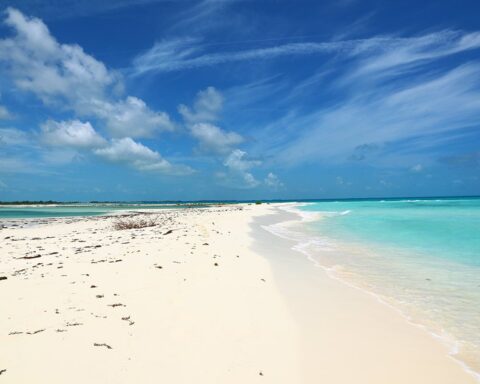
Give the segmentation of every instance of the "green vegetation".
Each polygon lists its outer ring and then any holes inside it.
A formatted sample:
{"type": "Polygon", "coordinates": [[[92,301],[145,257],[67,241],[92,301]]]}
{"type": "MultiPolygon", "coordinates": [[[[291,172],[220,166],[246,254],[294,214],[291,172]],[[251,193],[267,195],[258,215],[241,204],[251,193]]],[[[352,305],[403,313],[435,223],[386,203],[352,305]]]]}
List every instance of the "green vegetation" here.
{"type": "MultiPolygon", "coordinates": [[[[0,205],[38,205],[43,204],[41,205],[46,205],[51,204],[49,205],[56,204],[65,204],[64,202],[60,202],[49,200],[47,201],[14,201],[0,202],[0,205]]],[[[73,203],[75,202],[70,202],[73,203]]]]}

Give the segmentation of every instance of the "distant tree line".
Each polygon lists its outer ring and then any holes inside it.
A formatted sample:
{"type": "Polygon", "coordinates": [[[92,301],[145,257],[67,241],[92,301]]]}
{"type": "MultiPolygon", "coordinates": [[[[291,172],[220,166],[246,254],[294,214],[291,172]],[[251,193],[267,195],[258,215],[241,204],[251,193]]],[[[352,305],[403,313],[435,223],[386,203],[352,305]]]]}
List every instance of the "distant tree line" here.
{"type": "Polygon", "coordinates": [[[10,201],[0,202],[0,205],[38,205],[43,204],[41,205],[56,204],[65,204],[64,202],[60,202],[49,200],[47,201],[10,201]]]}

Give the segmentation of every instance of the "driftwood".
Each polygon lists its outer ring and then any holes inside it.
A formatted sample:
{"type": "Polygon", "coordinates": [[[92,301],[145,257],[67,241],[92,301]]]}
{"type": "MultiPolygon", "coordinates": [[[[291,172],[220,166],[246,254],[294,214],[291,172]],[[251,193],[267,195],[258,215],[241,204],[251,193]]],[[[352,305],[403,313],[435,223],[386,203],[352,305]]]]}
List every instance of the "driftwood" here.
{"type": "Polygon", "coordinates": [[[108,349],[112,349],[112,347],[105,343],[94,343],[94,346],[99,347],[106,347],[108,349]]]}

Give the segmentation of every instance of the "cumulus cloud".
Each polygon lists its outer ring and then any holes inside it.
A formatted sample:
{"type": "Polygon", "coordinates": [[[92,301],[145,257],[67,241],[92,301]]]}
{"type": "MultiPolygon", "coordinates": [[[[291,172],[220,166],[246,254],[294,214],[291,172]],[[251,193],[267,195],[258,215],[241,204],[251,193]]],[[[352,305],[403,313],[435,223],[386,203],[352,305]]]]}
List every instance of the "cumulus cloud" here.
{"type": "Polygon", "coordinates": [[[192,109],[182,104],[179,107],[179,112],[187,123],[192,124],[200,122],[211,122],[218,119],[218,115],[222,108],[224,100],[222,95],[215,88],[210,86],[207,89],[199,91],[194,102],[192,109]]]}
{"type": "Polygon", "coordinates": [[[160,132],[165,131],[174,131],[175,125],[170,118],[165,112],[157,112],[150,109],[143,100],[130,96],[125,99],[114,104],[103,101],[96,101],[93,108],[96,114],[104,119],[108,130],[115,137],[129,136],[138,137],[151,137],[160,132]]]}
{"type": "Polygon", "coordinates": [[[41,125],[41,138],[47,145],[61,147],[69,147],[77,149],[84,149],[101,147],[107,144],[105,139],[95,131],[89,121],[84,123],[78,120],[62,121],[58,122],[53,120],[49,120],[41,125]]]}
{"type": "Polygon", "coordinates": [[[236,147],[244,142],[244,138],[239,134],[233,131],[228,131],[213,123],[219,120],[219,116],[223,107],[224,99],[223,95],[213,87],[209,87],[198,93],[191,108],[181,104],[178,109],[183,118],[185,123],[191,134],[198,142],[198,149],[205,153],[213,156],[216,160],[221,161],[227,172],[217,172],[217,176],[222,182],[230,187],[239,188],[252,188],[262,184],[254,176],[251,171],[252,168],[259,166],[261,162],[257,160],[250,160],[246,152],[236,147]]]}
{"type": "Polygon", "coordinates": [[[84,52],[82,48],[77,45],[59,44],[50,33],[47,27],[40,19],[27,17],[18,10],[7,7],[5,24],[15,32],[13,37],[0,40],[0,60],[8,65],[13,81],[17,87],[34,93],[46,102],[52,102],[54,97],[62,97],[74,103],[81,102],[87,102],[90,97],[103,97],[106,87],[114,84],[118,79],[117,75],[107,70],[105,65],[84,52]]]}
{"type": "Polygon", "coordinates": [[[274,173],[270,172],[264,180],[264,183],[269,187],[275,189],[281,188],[284,185],[274,173]]]}
{"type": "Polygon", "coordinates": [[[213,87],[209,87],[198,92],[193,104],[192,109],[183,104],[178,107],[179,112],[182,116],[193,137],[198,140],[200,149],[204,152],[209,153],[224,155],[231,152],[233,146],[240,144],[244,141],[241,135],[232,131],[227,131],[211,123],[218,120],[224,101],[222,94],[213,87]]]}
{"type": "Polygon", "coordinates": [[[193,173],[192,169],[186,166],[174,165],[162,157],[159,152],[155,151],[132,139],[127,137],[128,138],[117,139],[113,139],[109,146],[95,150],[94,153],[108,161],[114,163],[126,164],[140,171],[155,171],[168,174],[184,174],[193,173]]]}
{"type": "Polygon", "coordinates": [[[246,158],[247,153],[239,149],[235,149],[229,155],[224,162],[224,164],[231,172],[233,176],[239,178],[241,184],[237,187],[252,188],[257,186],[261,183],[248,171],[253,167],[257,166],[261,164],[261,162],[257,160],[250,160],[246,158]]]}
{"type": "Polygon", "coordinates": [[[77,115],[101,119],[113,136],[119,137],[127,133],[131,137],[149,137],[165,130],[173,130],[174,126],[166,113],[151,110],[144,101],[135,97],[119,97],[123,92],[123,84],[122,77],[118,72],[108,69],[104,64],[85,52],[80,46],[73,44],[60,44],[51,34],[48,28],[40,19],[26,16],[16,9],[7,8],[5,23],[13,32],[13,36],[0,40],[0,71],[7,73],[14,86],[21,90],[35,94],[47,105],[52,107],[73,110],[77,115]]]}
{"type": "Polygon", "coordinates": [[[229,152],[233,146],[237,145],[243,142],[245,140],[240,135],[234,132],[227,132],[216,126],[208,123],[197,123],[192,125],[190,129],[192,136],[198,140],[201,148],[206,152],[211,152],[221,154],[225,154],[229,152]]]}

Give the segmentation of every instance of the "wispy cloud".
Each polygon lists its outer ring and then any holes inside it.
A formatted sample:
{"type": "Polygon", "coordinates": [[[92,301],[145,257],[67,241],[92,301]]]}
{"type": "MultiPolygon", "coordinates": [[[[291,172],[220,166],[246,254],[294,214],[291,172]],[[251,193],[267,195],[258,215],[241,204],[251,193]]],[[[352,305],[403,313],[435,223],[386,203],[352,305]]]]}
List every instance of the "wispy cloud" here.
{"type": "MultiPolygon", "coordinates": [[[[444,74],[419,82],[402,83],[396,87],[376,85],[359,97],[355,95],[332,107],[318,110],[308,114],[294,115],[276,125],[276,130],[282,130],[286,126],[297,126],[297,137],[283,144],[278,158],[287,163],[296,163],[321,159],[329,161],[344,161],[357,151],[358,146],[373,145],[379,147],[412,138],[421,139],[428,142],[434,135],[455,133],[467,127],[476,128],[480,117],[480,65],[472,63],[454,69],[444,74]]],[[[377,155],[385,154],[381,149],[377,155]]],[[[413,149],[421,147],[416,145],[413,149]]]]}
{"type": "Polygon", "coordinates": [[[402,82],[394,87],[390,84],[384,85],[379,84],[371,85],[368,90],[358,84],[354,84],[365,92],[359,96],[354,88],[352,96],[331,107],[322,108],[306,114],[295,114],[273,125],[277,131],[294,127],[297,135],[294,139],[290,136],[288,140],[271,150],[280,154],[276,156],[278,161],[293,164],[316,161],[343,162],[355,155],[366,156],[363,152],[359,154],[358,148],[376,148],[376,154],[371,153],[372,160],[382,155],[384,165],[387,157],[385,151],[395,143],[410,139],[416,139],[416,144],[410,148],[412,152],[418,151],[437,140],[436,136],[441,135],[442,144],[448,142],[449,134],[456,138],[459,131],[477,126],[480,118],[480,63],[471,63],[460,66],[440,75],[402,82]]]}
{"type": "Polygon", "coordinates": [[[202,44],[201,40],[193,38],[181,38],[159,41],[150,49],[135,58],[133,62],[132,74],[136,76],[148,73],[168,72],[224,64],[234,62],[272,59],[284,56],[300,56],[318,54],[341,54],[348,57],[359,57],[365,55],[362,71],[370,72],[430,59],[445,56],[480,47],[480,33],[464,33],[446,30],[422,36],[405,38],[401,37],[375,37],[367,39],[319,42],[300,42],[240,50],[221,50],[217,49],[228,47],[228,44],[202,44]],[[207,52],[214,47],[218,48],[213,52],[207,52]],[[372,53],[376,59],[368,58],[372,53]]]}

